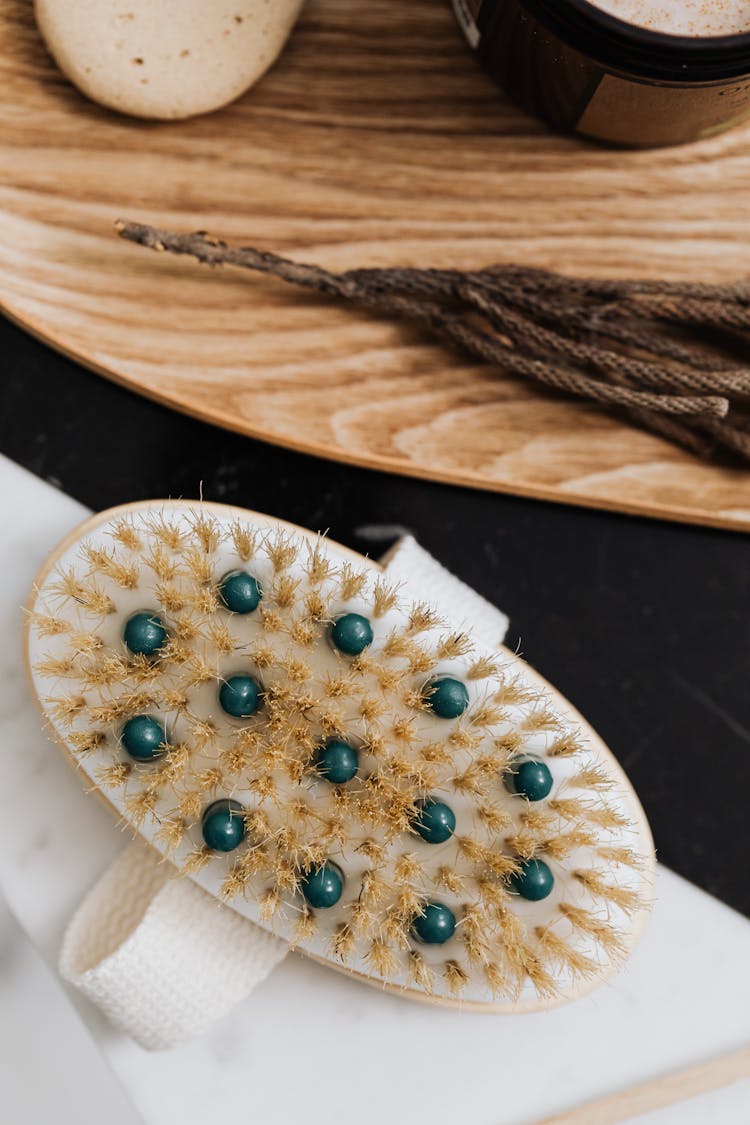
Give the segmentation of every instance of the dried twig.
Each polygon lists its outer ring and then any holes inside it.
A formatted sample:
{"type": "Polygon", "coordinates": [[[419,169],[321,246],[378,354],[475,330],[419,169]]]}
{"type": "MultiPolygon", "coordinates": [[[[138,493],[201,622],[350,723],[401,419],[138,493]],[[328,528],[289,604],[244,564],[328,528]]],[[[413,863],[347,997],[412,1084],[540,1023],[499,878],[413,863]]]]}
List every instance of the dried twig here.
{"type": "Polygon", "coordinates": [[[750,342],[750,280],[724,285],[647,281],[579,279],[537,269],[497,265],[474,271],[400,268],[359,269],[336,273],[251,247],[233,247],[202,232],[179,234],[132,222],[117,223],[119,236],[154,250],[189,255],[208,265],[233,265],[272,275],[292,284],[357,303],[379,313],[418,321],[455,345],[511,375],[522,377],[595,403],[624,410],[632,421],[707,458],[721,450],[750,461],[750,368],[745,361],[750,342]]]}

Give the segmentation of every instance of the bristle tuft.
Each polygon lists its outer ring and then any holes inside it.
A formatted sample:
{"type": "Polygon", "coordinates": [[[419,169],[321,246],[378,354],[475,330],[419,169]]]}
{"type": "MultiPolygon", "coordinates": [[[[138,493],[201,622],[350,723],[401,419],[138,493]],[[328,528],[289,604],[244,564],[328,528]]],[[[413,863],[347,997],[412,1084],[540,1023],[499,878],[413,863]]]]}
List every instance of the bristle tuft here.
{"type": "Polygon", "coordinates": [[[443,976],[449,991],[451,995],[458,996],[463,992],[469,981],[469,976],[461,965],[456,960],[452,959],[445,962],[443,969],[443,976]]]}
{"type": "Polygon", "coordinates": [[[83,551],[91,569],[91,572],[110,579],[117,585],[126,590],[134,590],[138,587],[139,573],[138,567],[134,564],[121,563],[114,554],[89,545],[85,545],[83,551]]]}
{"type": "Polygon", "coordinates": [[[395,974],[398,967],[398,960],[394,951],[386,941],[377,938],[371,944],[366,956],[366,961],[374,973],[382,978],[387,979],[395,974]]]}
{"type": "Polygon", "coordinates": [[[434,988],[434,973],[425,961],[424,957],[417,950],[413,950],[409,952],[408,961],[410,979],[422,990],[428,995],[432,995],[434,988]]]}
{"type": "Polygon", "coordinates": [[[591,912],[567,903],[561,903],[559,907],[560,912],[571,924],[575,928],[590,936],[607,951],[612,954],[620,954],[622,950],[621,938],[611,923],[602,919],[591,912]]]}
{"type": "Polygon", "coordinates": [[[376,618],[381,618],[394,609],[398,601],[398,593],[396,588],[380,578],[375,584],[373,595],[373,616],[376,618]]]}
{"type": "Polygon", "coordinates": [[[446,660],[454,660],[467,655],[471,652],[473,645],[470,637],[464,633],[457,633],[443,637],[438,645],[438,654],[441,659],[446,660]]]}
{"type": "Polygon", "coordinates": [[[467,678],[471,680],[480,680],[498,675],[498,667],[496,662],[490,657],[483,656],[474,662],[467,671],[467,678]]]}
{"type": "Polygon", "coordinates": [[[597,963],[563,939],[549,927],[545,929],[541,928],[537,931],[542,957],[570,972],[575,979],[592,977],[596,973],[598,968],[597,963]]]}
{"type": "Polygon", "coordinates": [[[573,877],[594,897],[601,898],[614,905],[626,913],[632,913],[640,907],[641,903],[638,893],[629,888],[620,886],[610,882],[600,872],[593,870],[576,870],[573,877]]]}

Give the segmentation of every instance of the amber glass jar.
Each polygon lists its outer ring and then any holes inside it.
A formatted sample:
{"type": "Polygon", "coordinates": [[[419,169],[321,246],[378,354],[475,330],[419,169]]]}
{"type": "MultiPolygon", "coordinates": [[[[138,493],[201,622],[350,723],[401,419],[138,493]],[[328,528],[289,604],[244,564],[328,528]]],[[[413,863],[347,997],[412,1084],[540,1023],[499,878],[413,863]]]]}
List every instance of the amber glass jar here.
{"type": "Polygon", "coordinates": [[[688,38],[645,29],[617,19],[584,0],[452,0],[467,39],[489,71],[523,108],[540,116],[557,129],[578,132],[599,140],[626,146],[645,147],[684,143],[713,135],[750,117],[750,34],[688,38]]]}

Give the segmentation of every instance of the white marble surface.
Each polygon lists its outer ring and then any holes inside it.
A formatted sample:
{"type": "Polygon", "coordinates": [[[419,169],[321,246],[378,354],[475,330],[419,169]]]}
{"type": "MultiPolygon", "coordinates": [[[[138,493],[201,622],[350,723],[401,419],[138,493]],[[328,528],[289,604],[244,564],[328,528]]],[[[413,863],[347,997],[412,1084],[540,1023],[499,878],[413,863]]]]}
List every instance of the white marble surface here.
{"type": "Polygon", "coordinates": [[[140,1119],[50,970],[12,916],[4,901],[0,897],[0,1120],[9,1125],[102,1125],[139,1125],[140,1119]]]}
{"type": "MultiPolygon", "coordinates": [[[[93,1010],[76,1000],[80,1017],[147,1125],[197,1125],[210,1119],[257,1120],[267,1125],[286,1125],[302,1117],[308,1124],[429,1120],[434,1125],[463,1120],[476,1125],[529,1125],[544,1116],[742,1045],[750,1039],[750,923],[662,868],[658,876],[656,912],[646,937],[624,974],[587,999],[553,1013],[511,1017],[468,1014],[417,1005],[364,986],[291,955],[255,994],[207,1037],[165,1055],[149,1056],[102,1024],[93,1010]]],[[[124,843],[107,811],[83,791],[79,778],[43,734],[27,691],[20,656],[20,608],[37,565],[59,538],[85,514],[75,503],[0,458],[0,491],[6,508],[0,547],[0,629],[5,640],[0,671],[0,884],[15,915],[49,964],[54,964],[62,930],[76,902],[124,843]]],[[[658,1125],[746,1125],[749,1082],[642,1120],[658,1125]]],[[[86,1087],[92,1060],[65,1036],[56,1059],[86,1087]]],[[[2,1120],[50,1121],[23,1114],[0,1102],[2,1120]]],[[[85,1122],[87,1117],[59,1105],[56,1123],[85,1122]]],[[[8,985],[0,978],[0,1010],[5,1016],[8,985]]],[[[0,1098],[12,1097],[0,1071],[0,1098]]],[[[29,1002],[40,986],[29,982],[29,1002]]]]}

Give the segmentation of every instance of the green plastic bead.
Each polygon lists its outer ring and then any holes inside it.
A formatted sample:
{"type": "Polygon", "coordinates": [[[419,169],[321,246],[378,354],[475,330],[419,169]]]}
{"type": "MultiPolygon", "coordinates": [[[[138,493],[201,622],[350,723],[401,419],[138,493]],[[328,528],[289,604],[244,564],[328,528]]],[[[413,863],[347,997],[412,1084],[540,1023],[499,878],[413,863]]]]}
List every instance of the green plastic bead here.
{"type": "Polygon", "coordinates": [[[337,865],[327,862],[323,866],[312,871],[304,877],[301,884],[304,897],[313,908],[327,909],[335,905],[340,899],[343,892],[344,881],[342,872],[337,865]]]}
{"type": "Polygon", "coordinates": [[[244,615],[253,612],[258,606],[262,596],[260,586],[256,579],[246,571],[234,570],[224,575],[219,584],[218,590],[220,599],[225,608],[236,614],[244,615]]]}
{"type": "Polygon", "coordinates": [[[247,830],[244,815],[245,810],[242,804],[232,799],[219,799],[205,809],[202,819],[202,832],[205,843],[212,850],[222,852],[230,852],[237,848],[245,838],[247,830]]]}
{"type": "Polygon", "coordinates": [[[167,640],[167,631],[160,617],[154,612],[142,611],[131,616],[126,623],[123,634],[124,641],[128,649],[133,653],[139,655],[152,656],[158,653],[167,640]]]}
{"type": "Polygon", "coordinates": [[[367,618],[357,613],[350,613],[337,618],[331,630],[331,637],[333,645],[344,654],[355,656],[360,654],[373,642],[373,633],[371,625],[367,618]]]}
{"type": "Polygon", "coordinates": [[[553,783],[553,777],[548,767],[543,761],[532,758],[524,758],[513,764],[507,773],[507,780],[508,788],[532,802],[536,802],[545,799],[550,793],[553,783]]]}
{"type": "Polygon", "coordinates": [[[338,740],[330,740],[316,752],[314,762],[318,773],[329,782],[336,785],[344,784],[350,781],[356,776],[359,765],[359,755],[357,749],[349,744],[338,740]]]}
{"type": "Polygon", "coordinates": [[[140,715],[132,718],[125,723],[122,732],[122,744],[129,755],[137,761],[146,762],[154,760],[160,757],[165,753],[167,746],[167,737],[165,725],[150,715],[140,715]]]}
{"type": "Polygon", "coordinates": [[[414,830],[427,842],[431,844],[441,844],[448,840],[455,830],[456,824],[455,816],[451,808],[445,803],[431,799],[426,799],[418,803],[419,812],[412,822],[414,830]]]}
{"type": "Polygon", "coordinates": [[[423,913],[415,918],[412,925],[413,934],[418,941],[424,944],[443,944],[452,938],[456,927],[456,921],[453,912],[443,904],[435,902],[431,902],[426,905],[423,913]]]}
{"type": "Polygon", "coordinates": [[[551,892],[554,886],[554,877],[548,865],[542,860],[532,858],[521,863],[519,873],[512,876],[510,881],[512,889],[522,897],[531,901],[539,901],[545,899],[551,892]]]}
{"type": "Polygon", "coordinates": [[[451,677],[438,677],[430,681],[423,690],[423,696],[434,714],[441,718],[448,719],[454,719],[463,714],[469,703],[469,693],[464,683],[451,677]]]}
{"type": "Polygon", "coordinates": [[[219,692],[219,699],[222,709],[228,714],[237,718],[246,718],[255,714],[261,705],[262,697],[262,687],[253,677],[246,675],[234,675],[223,682],[219,692]]]}

